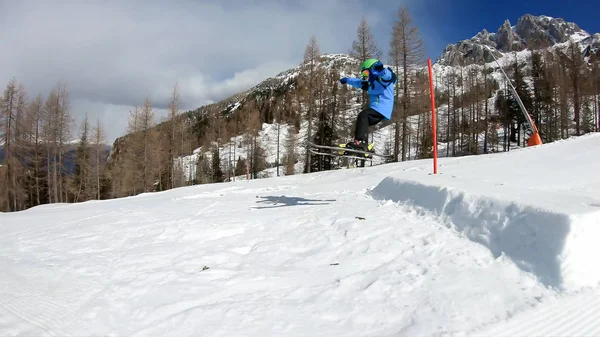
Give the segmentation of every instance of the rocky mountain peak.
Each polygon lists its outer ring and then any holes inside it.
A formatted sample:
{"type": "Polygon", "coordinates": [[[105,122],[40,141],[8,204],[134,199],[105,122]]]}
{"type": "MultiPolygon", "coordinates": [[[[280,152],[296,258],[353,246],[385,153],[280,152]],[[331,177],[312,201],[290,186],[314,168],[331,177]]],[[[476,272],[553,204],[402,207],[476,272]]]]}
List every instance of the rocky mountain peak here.
{"type": "Polygon", "coordinates": [[[584,46],[583,51],[584,58],[592,55],[596,55],[596,57],[600,57],[600,33],[597,33],[592,36],[586,39],[582,40],[582,45],[584,46]]]}
{"type": "Polygon", "coordinates": [[[566,42],[572,37],[577,35],[582,37],[589,36],[588,32],[583,31],[576,23],[568,22],[561,18],[553,18],[545,15],[535,16],[531,14],[525,14],[518,21],[513,27],[508,19],[498,28],[497,32],[493,34],[484,29],[472,38],[448,45],[438,60],[439,64],[448,65],[472,64],[474,63],[493,62],[489,50],[483,46],[492,47],[500,56],[500,52],[520,51],[526,49],[537,49],[550,47],[558,43],[566,42]]]}
{"type": "Polygon", "coordinates": [[[553,18],[546,16],[534,16],[530,14],[527,14],[521,17],[515,28],[515,32],[525,44],[528,47],[548,47],[558,43],[567,42],[572,35],[583,32],[581,28],[577,24],[567,22],[560,18],[553,18]]]}
{"type": "Polygon", "coordinates": [[[511,51],[517,49],[517,50],[522,48],[522,45],[519,44],[518,37],[514,35],[513,29],[508,19],[507,19],[499,29],[495,37],[492,41],[496,43],[496,48],[501,51],[511,51]],[[514,44],[518,44],[515,46],[514,44]]]}

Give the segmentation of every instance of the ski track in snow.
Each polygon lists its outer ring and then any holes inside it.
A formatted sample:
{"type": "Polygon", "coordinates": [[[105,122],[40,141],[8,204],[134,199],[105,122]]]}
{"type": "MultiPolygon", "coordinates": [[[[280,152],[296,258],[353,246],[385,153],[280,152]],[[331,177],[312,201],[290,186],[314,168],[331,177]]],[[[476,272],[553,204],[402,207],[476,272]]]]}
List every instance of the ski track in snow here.
{"type": "MultiPolygon", "coordinates": [[[[429,171],[430,163],[412,162],[402,164],[224,184],[196,186],[114,200],[67,205],[46,205],[18,213],[0,213],[0,335],[16,336],[410,336],[587,335],[600,333],[596,312],[600,305],[597,287],[562,293],[549,289],[502,254],[497,259],[487,247],[470,240],[453,228],[449,220],[401,202],[373,199],[369,193],[389,173],[429,171]]],[[[439,168],[459,167],[461,159],[447,158],[439,168]]],[[[486,157],[464,159],[480,162],[486,157]]]]}
{"type": "Polygon", "coordinates": [[[596,289],[588,289],[584,291],[549,299],[547,303],[540,304],[536,309],[517,314],[512,320],[491,325],[471,335],[475,337],[500,336],[598,336],[600,332],[600,322],[598,318],[598,311],[600,307],[600,292],[596,289]]]}

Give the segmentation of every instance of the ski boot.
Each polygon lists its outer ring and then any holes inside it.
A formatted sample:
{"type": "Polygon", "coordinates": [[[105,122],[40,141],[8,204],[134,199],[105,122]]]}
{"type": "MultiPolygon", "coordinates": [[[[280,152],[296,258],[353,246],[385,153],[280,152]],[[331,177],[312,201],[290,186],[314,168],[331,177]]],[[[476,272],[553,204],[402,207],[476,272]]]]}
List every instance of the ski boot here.
{"type": "MultiPolygon", "coordinates": [[[[355,140],[346,144],[342,144],[338,145],[342,148],[346,148],[361,151],[374,153],[374,143],[368,144],[368,142],[355,140]]],[[[342,151],[337,152],[341,155],[346,155],[360,157],[371,158],[374,157],[370,154],[363,154],[361,153],[342,151]]]]}

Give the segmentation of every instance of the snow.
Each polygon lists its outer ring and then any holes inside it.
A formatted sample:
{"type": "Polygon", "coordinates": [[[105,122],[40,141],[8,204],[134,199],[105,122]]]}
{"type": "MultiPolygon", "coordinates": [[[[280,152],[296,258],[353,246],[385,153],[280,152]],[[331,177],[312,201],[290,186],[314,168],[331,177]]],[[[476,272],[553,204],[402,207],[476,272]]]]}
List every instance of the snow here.
{"type": "MultiPolygon", "coordinates": [[[[279,124],[279,154],[277,140],[277,123],[263,124],[257,140],[259,145],[265,150],[266,158],[269,168],[260,173],[262,177],[277,177],[277,162],[282,162],[287,152],[285,142],[288,137],[294,137],[296,141],[295,156],[300,159],[304,158],[308,122],[304,119],[298,132],[291,135],[289,125],[279,124]]],[[[533,78],[529,76],[531,51],[526,49],[521,51],[502,53],[498,60],[487,63],[485,67],[492,70],[489,76],[497,81],[501,87],[488,99],[490,116],[497,115],[495,103],[497,95],[504,89],[505,78],[501,71],[500,66],[510,75],[510,66],[515,62],[525,66],[525,81],[533,91],[533,78]]],[[[224,171],[235,166],[239,157],[243,159],[248,158],[248,147],[245,145],[248,135],[244,133],[219,144],[221,166],[224,171]]],[[[305,65],[301,64],[296,67],[279,73],[273,78],[269,78],[248,91],[234,96],[228,107],[232,112],[238,110],[241,105],[240,100],[254,90],[272,87],[285,82],[298,75],[305,65]]],[[[326,70],[336,66],[342,76],[355,76],[355,69],[359,62],[346,54],[322,54],[321,64],[326,70]]],[[[182,166],[187,181],[192,180],[195,176],[198,155],[202,153],[208,160],[213,155],[205,149],[197,148],[192,154],[175,159],[175,165],[182,166]]],[[[375,150],[383,154],[388,147],[393,149],[394,125],[379,127],[374,133],[375,150]]],[[[447,91],[447,81],[451,70],[458,73],[459,67],[445,66],[435,62],[433,66],[434,84],[437,90],[447,91]]],[[[445,156],[447,148],[452,148],[452,142],[445,142],[443,124],[447,118],[448,108],[447,104],[441,104],[436,110],[440,127],[439,142],[440,155],[445,156]]],[[[353,102],[348,109],[340,111],[337,117],[343,123],[342,129],[351,130],[360,109],[360,103],[353,102]]],[[[592,36],[583,30],[570,35],[569,39],[579,44],[582,52],[589,43],[583,43],[592,36]]],[[[408,159],[417,159],[419,155],[415,143],[419,141],[418,137],[410,137],[407,156],[408,159]]],[[[415,134],[420,124],[418,114],[408,117],[408,130],[411,135],[415,134]]],[[[295,166],[294,172],[286,172],[282,166],[279,170],[279,175],[283,175],[304,172],[304,163],[300,160],[295,166]]],[[[566,42],[553,45],[550,49],[566,49],[570,43],[566,42]]],[[[352,135],[345,135],[333,143],[344,143],[350,141],[352,135]]],[[[468,65],[463,69],[465,74],[473,68],[483,69],[483,65],[468,65]]],[[[530,131],[527,127],[520,130],[521,139],[527,138],[530,131]]],[[[483,151],[483,132],[479,136],[479,152],[483,151]]],[[[381,164],[384,160],[376,159],[372,164],[381,164]]],[[[518,148],[520,144],[512,143],[509,148],[518,148]]],[[[426,70],[426,63],[422,67],[416,66],[415,69],[426,70]]],[[[425,116],[429,116],[430,111],[419,111],[425,116]]],[[[502,140],[503,130],[498,129],[498,135],[502,140]]],[[[360,90],[352,91],[356,96],[360,96],[360,90]]],[[[483,82],[483,75],[478,72],[479,79],[483,82]]],[[[541,16],[542,19],[554,19],[547,16],[541,16]]],[[[493,50],[492,46],[481,45],[493,50]]],[[[457,144],[461,141],[457,139],[453,141],[457,144]]]]}
{"type": "Polygon", "coordinates": [[[560,296],[550,299],[539,305],[537,309],[524,312],[518,314],[507,323],[501,321],[472,334],[473,337],[501,336],[597,336],[600,330],[599,322],[595,313],[600,306],[600,292],[593,290],[570,295],[560,296]]]}
{"type": "Polygon", "coordinates": [[[67,336],[71,335],[144,336],[464,336],[555,334],[567,335],[600,334],[599,314],[600,276],[595,264],[600,236],[600,178],[600,133],[498,154],[439,159],[439,174],[433,176],[431,159],[354,169],[186,187],[114,200],[45,205],[14,213],[0,213],[0,329],[3,335],[67,336]]]}
{"type": "MultiPolygon", "coordinates": [[[[286,144],[286,138],[291,137],[296,138],[296,144],[300,144],[303,138],[302,137],[306,138],[305,134],[294,135],[290,135],[290,125],[274,123],[274,124],[263,123],[257,137],[257,143],[265,152],[265,160],[274,167],[279,159],[280,164],[284,159],[287,153],[286,144]],[[279,138],[277,134],[279,131],[279,138]]],[[[245,159],[249,157],[249,151],[247,134],[232,137],[226,142],[219,144],[219,149],[221,166],[224,171],[230,168],[235,168],[238,158],[245,159]]],[[[196,176],[196,164],[201,153],[208,158],[212,158],[212,154],[201,148],[196,148],[191,155],[179,157],[174,160],[176,165],[181,166],[187,181],[191,181],[196,176]]],[[[266,172],[261,172],[266,176],[273,176],[272,172],[276,172],[276,166],[274,170],[270,170],[266,172]]],[[[284,170],[284,167],[280,165],[280,170],[284,170]]],[[[306,126],[301,129],[306,132],[306,126]]]]}
{"type": "Polygon", "coordinates": [[[469,165],[465,167],[465,160],[447,161],[442,169],[444,173],[433,179],[418,172],[405,172],[387,177],[371,192],[375,198],[409,202],[449,218],[457,229],[471,239],[486,246],[497,256],[506,255],[522,269],[535,274],[545,285],[572,290],[587,286],[595,286],[600,280],[600,271],[596,267],[596,260],[588,258],[595,250],[600,233],[600,196],[597,191],[600,187],[600,179],[589,174],[600,171],[600,161],[585,160],[584,151],[563,152],[561,158],[567,165],[556,167],[556,152],[568,148],[591,148],[600,142],[598,135],[550,144],[538,149],[533,156],[531,149],[487,156],[474,156],[468,159],[469,165]],[[512,163],[518,164],[518,168],[497,170],[512,163]]]}

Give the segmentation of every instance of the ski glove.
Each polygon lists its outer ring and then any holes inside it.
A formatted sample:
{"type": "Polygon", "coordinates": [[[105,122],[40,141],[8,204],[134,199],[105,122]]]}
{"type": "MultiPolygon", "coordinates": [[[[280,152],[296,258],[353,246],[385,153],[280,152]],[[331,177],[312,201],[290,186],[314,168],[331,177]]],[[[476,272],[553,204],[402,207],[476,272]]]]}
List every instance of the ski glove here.
{"type": "Polygon", "coordinates": [[[371,76],[369,76],[369,79],[378,77],[379,75],[384,69],[383,63],[382,63],[379,61],[372,65],[371,70],[371,76]]]}
{"type": "Polygon", "coordinates": [[[340,81],[341,84],[346,84],[347,82],[347,78],[341,78],[340,81]]]}

